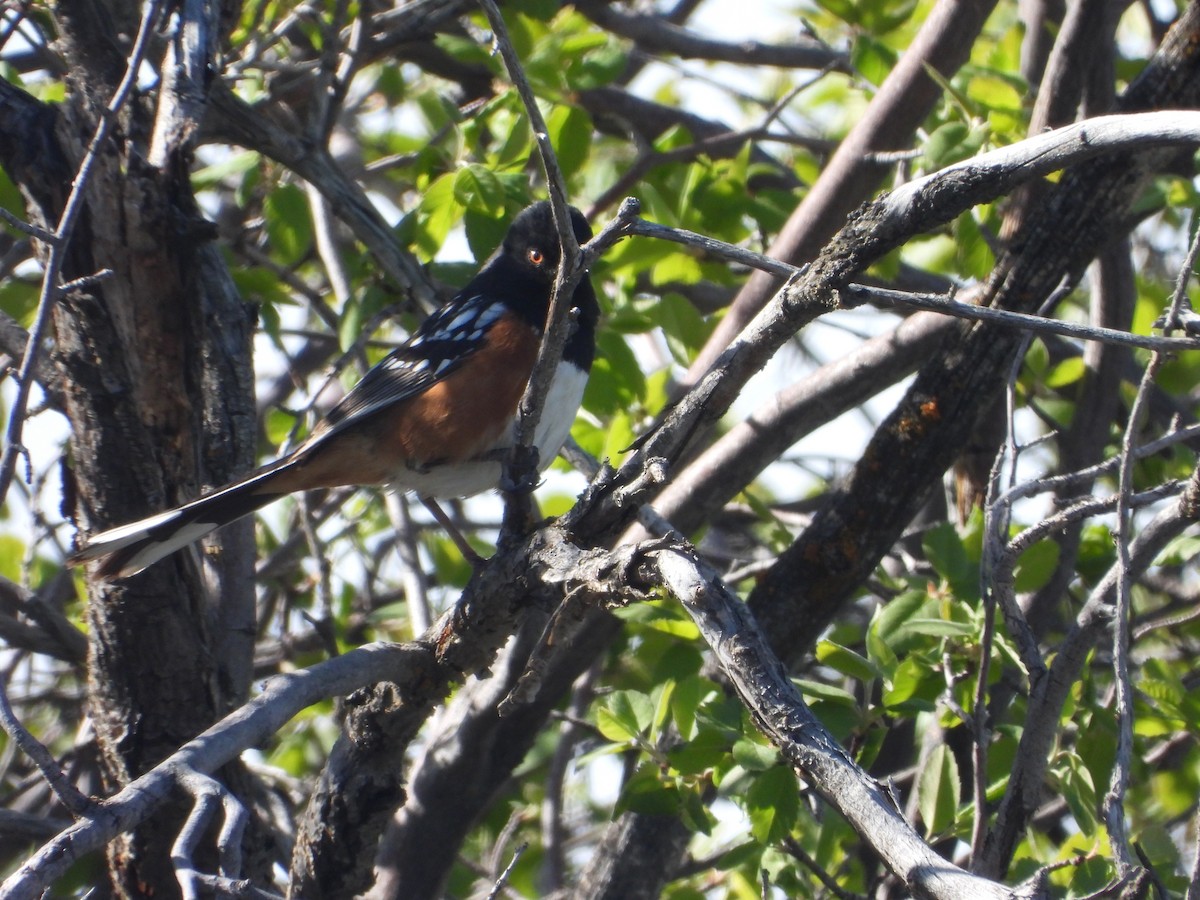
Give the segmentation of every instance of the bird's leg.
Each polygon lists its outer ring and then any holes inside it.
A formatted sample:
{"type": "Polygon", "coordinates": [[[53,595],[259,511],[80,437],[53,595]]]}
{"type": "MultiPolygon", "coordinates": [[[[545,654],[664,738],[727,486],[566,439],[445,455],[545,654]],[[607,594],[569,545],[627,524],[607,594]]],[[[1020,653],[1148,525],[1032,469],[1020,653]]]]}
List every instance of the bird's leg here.
{"type": "Polygon", "coordinates": [[[537,488],[541,482],[539,461],[540,455],[538,448],[531,446],[521,446],[513,448],[502,448],[493,452],[496,459],[503,464],[498,487],[502,492],[528,494],[537,488]]]}
{"type": "Polygon", "coordinates": [[[437,523],[443,527],[448,535],[458,548],[468,563],[475,567],[480,565],[485,561],[469,544],[464,536],[457,528],[446,513],[432,497],[420,496],[420,501],[431,514],[437,523]]]}

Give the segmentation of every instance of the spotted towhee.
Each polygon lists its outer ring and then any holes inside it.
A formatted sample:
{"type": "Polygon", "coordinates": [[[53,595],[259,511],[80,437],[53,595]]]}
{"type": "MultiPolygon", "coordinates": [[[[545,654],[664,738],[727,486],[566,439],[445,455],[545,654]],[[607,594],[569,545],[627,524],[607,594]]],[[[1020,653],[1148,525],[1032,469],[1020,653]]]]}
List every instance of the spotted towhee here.
{"type": "MultiPolygon", "coordinates": [[[[500,478],[502,451],[511,446],[517,407],[530,377],[546,325],[549,304],[561,253],[549,202],[534,203],[515,218],[502,243],[477,274],[448,304],[427,318],[409,340],[369,370],[294,452],[231,484],[180,507],[94,535],[72,559],[74,563],[99,560],[96,575],[106,578],[129,576],[211,532],[289,493],[346,485],[387,485],[428,498],[466,497],[496,486],[500,478]]],[[[567,437],[577,411],[594,356],[598,303],[586,275],[573,293],[573,325],[555,373],[534,439],[542,466],[552,461],[567,437]]],[[[572,228],[580,244],[592,236],[583,214],[571,207],[572,228]]]]}

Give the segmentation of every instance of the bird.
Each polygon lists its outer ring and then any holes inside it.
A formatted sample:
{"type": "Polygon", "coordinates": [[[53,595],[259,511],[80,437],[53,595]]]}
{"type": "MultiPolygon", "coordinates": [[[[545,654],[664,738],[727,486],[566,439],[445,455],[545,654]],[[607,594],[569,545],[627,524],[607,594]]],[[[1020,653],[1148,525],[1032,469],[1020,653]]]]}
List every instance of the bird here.
{"type": "MultiPolygon", "coordinates": [[[[498,486],[504,452],[513,445],[518,404],[529,381],[546,327],[550,303],[561,255],[558,234],[549,202],[539,200],[515,216],[498,248],[459,293],[424,320],[408,340],[377,362],[323,418],[296,450],[244,477],[178,507],[92,535],[68,561],[75,565],[96,561],[94,576],[106,580],[131,576],[206,535],[286,495],[302,491],[350,485],[380,485],[415,493],[434,510],[435,500],[471,496],[498,486]]],[[[599,305],[587,271],[571,297],[571,327],[532,441],[542,469],[553,460],[568,436],[580,404],[594,357],[599,305]]],[[[581,245],[593,234],[582,212],[569,206],[572,232],[581,245]]]]}

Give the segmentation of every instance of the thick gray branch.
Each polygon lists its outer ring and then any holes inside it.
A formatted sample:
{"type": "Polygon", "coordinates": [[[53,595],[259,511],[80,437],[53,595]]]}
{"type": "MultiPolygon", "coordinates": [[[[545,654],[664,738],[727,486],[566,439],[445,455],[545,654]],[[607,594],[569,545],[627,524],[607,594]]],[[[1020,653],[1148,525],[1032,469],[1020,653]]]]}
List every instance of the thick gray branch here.
{"type": "Polygon", "coordinates": [[[968,873],[938,856],[905,820],[888,792],[859,768],[811,713],[778,657],[772,651],[746,606],[724,585],[717,573],[683,542],[652,555],[665,584],[685,606],[759,728],[797,770],[855,829],[915,896],[951,900],[1014,897],[1012,890],[968,873]]]}

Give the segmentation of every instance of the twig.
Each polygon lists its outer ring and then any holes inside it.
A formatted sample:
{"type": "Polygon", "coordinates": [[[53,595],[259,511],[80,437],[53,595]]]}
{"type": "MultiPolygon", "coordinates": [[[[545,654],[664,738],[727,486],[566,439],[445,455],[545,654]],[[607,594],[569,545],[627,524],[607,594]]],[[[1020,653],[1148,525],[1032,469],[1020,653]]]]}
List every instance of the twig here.
{"type": "Polygon", "coordinates": [[[0,219],[15,229],[48,244],[54,243],[55,238],[54,234],[23,220],[6,209],[0,208],[0,219]]]}
{"type": "MultiPolygon", "coordinates": [[[[981,872],[992,872],[1007,864],[1021,830],[1040,802],[1052,745],[1061,734],[1060,719],[1070,688],[1075,685],[1092,649],[1111,622],[1118,569],[1115,564],[1092,590],[1064,637],[1058,644],[1046,677],[1031,685],[1021,733],[1008,784],[996,814],[985,848],[984,858],[975,863],[981,872]]],[[[1199,466],[1193,472],[1183,492],[1169,507],[1159,511],[1141,530],[1130,546],[1130,574],[1135,577],[1150,566],[1172,539],[1196,522],[1200,508],[1200,470],[1199,466]]]]}
{"type": "Polygon", "coordinates": [[[234,879],[203,873],[195,873],[195,882],[209,889],[209,892],[219,897],[245,898],[245,900],[285,900],[284,896],[257,887],[248,879],[234,879]]]}
{"type": "Polygon", "coordinates": [[[164,170],[174,158],[178,165],[184,162],[179,156],[190,143],[201,123],[209,100],[209,84],[220,39],[217,6],[205,0],[177,0],[171,7],[175,22],[168,39],[161,67],[161,83],[147,158],[153,167],[164,170]]]}
{"type": "MultiPolygon", "coordinates": [[[[315,246],[318,254],[326,270],[330,286],[339,308],[344,309],[352,295],[351,282],[339,250],[335,229],[335,223],[331,214],[328,201],[312,183],[305,181],[305,188],[313,220],[315,246]]],[[[328,309],[322,304],[318,304],[322,309],[328,309]]]]}
{"type": "Polygon", "coordinates": [[[376,643],[360,647],[336,658],[298,672],[277,676],[267,682],[261,694],[210,728],[100,805],[95,813],[66,829],[30,856],[0,885],[0,895],[11,900],[31,900],[40,896],[77,859],[100,848],[117,835],[134,827],[163,802],[185,772],[212,772],[248,749],[267,740],[300,710],[328,697],[345,695],[361,687],[384,681],[414,684],[427,674],[434,654],[428,646],[416,644],[400,645],[376,643]]]}
{"type": "Polygon", "coordinates": [[[516,864],[529,846],[528,842],[522,842],[514,851],[510,861],[504,870],[497,879],[492,889],[487,896],[487,900],[495,900],[499,895],[511,874],[516,864]]]}
{"type": "Polygon", "coordinates": [[[788,835],[783,840],[783,846],[786,851],[793,856],[819,880],[825,888],[833,894],[839,900],[866,900],[866,896],[849,891],[841,887],[833,877],[821,867],[817,861],[809,855],[794,837],[788,835]]]}
{"type": "Polygon", "coordinates": [[[594,664],[579,678],[574,687],[559,729],[559,738],[555,745],[548,764],[540,817],[542,852],[543,856],[537,887],[543,897],[562,889],[566,875],[567,830],[564,820],[566,807],[565,788],[569,771],[575,758],[575,748],[594,727],[585,719],[587,710],[595,696],[595,686],[601,671],[600,664],[594,664]]]}
{"type": "MultiPolygon", "coordinates": [[[[1130,564],[1131,514],[1133,490],[1134,444],[1147,412],[1152,387],[1158,372],[1167,361],[1163,353],[1155,351],[1147,364],[1132,407],[1123,437],[1116,511],[1117,519],[1117,574],[1113,634],[1113,648],[1118,736],[1115,760],[1103,804],[1104,814],[1118,874],[1127,878],[1137,866],[1126,827],[1124,802],[1133,760],[1133,692],[1131,683],[1129,653],[1133,577],[1130,564]]],[[[1186,290],[1200,252],[1200,229],[1198,229],[1178,275],[1167,321],[1176,321],[1186,299],[1186,290]]]]}
{"type": "MultiPolygon", "coordinates": [[[[1009,489],[996,501],[1011,505],[1018,500],[1025,499],[1041,493],[1061,490],[1082,482],[1089,482],[1119,467],[1120,457],[1114,457],[1073,472],[1033,479],[1009,489]]],[[[1200,439],[1200,424],[1191,424],[1138,447],[1134,451],[1136,458],[1140,459],[1160,453],[1166,449],[1179,443],[1200,439]]]]}
{"type": "MultiPolygon", "coordinates": [[[[655,168],[673,163],[688,162],[702,155],[713,156],[731,152],[746,143],[775,141],[813,145],[822,143],[811,140],[797,140],[788,135],[773,134],[769,128],[798,95],[833,70],[827,66],[810,80],[797,85],[770,107],[761,123],[748,128],[727,131],[700,138],[687,145],[663,151],[646,148],[639,155],[612,184],[608,186],[592,204],[592,212],[605,209],[633,188],[645,174],[655,168]]],[[[832,144],[824,147],[814,146],[814,150],[831,150],[832,144]]]]}
{"type": "Polygon", "coordinates": [[[994,322],[1001,325],[1037,333],[1052,334],[1079,339],[1159,351],[1200,349],[1200,340],[1188,337],[1163,337],[1140,335],[1106,327],[1080,324],[1053,319],[1047,317],[961,303],[949,298],[933,295],[901,292],[856,284],[851,284],[841,293],[884,308],[893,304],[909,308],[929,310],[960,318],[994,322]]]}
{"type": "Polygon", "coordinates": [[[85,191],[103,144],[106,140],[118,113],[127,101],[133,89],[154,25],[160,15],[162,0],[148,0],[122,81],[101,116],[85,155],[77,171],[54,233],[47,242],[49,247],[36,315],[19,371],[18,389],[9,412],[9,421],[5,436],[6,446],[0,462],[0,507],[4,504],[22,446],[21,441],[25,417],[33,381],[33,374],[54,306],[61,294],[61,289],[57,284],[69,239],[84,202],[85,191]]]}
{"type": "MultiPolygon", "coordinates": [[[[1011,556],[1010,563],[1040,540],[1080,520],[1116,510],[1121,502],[1119,495],[1108,497],[1084,497],[1027,528],[1010,540],[1006,547],[1005,553],[1011,556]]],[[[1142,508],[1182,493],[1187,483],[1181,480],[1173,480],[1127,496],[1125,503],[1130,510],[1142,508]]]]}
{"type": "Polygon", "coordinates": [[[1186,893],[1185,900],[1200,900],[1200,826],[1200,812],[1197,811],[1194,829],[1195,834],[1190,879],[1186,893]]]}
{"type": "MultiPolygon", "coordinates": [[[[314,102],[308,129],[310,139],[326,147],[335,124],[348,84],[339,79],[339,56],[342,40],[341,35],[348,17],[349,0],[337,0],[332,5],[332,21],[328,26],[321,15],[313,14],[322,33],[322,46],[313,85],[314,102]]],[[[361,37],[361,31],[356,29],[350,33],[361,37]]],[[[345,65],[350,60],[342,60],[345,65]]]]}
{"type": "Polygon", "coordinates": [[[245,807],[215,779],[196,771],[182,771],[178,777],[178,784],[193,797],[193,806],[172,847],[171,858],[184,900],[197,900],[201,895],[194,860],[194,852],[206,833],[207,827],[219,804],[224,808],[225,816],[218,838],[221,875],[228,878],[238,876],[241,866],[241,839],[248,817],[245,807]]]}
{"type": "Polygon", "coordinates": [[[706,37],[673,23],[661,15],[646,15],[629,12],[615,5],[591,0],[578,4],[582,13],[607,30],[631,40],[640,48],[690,59],[734,62],[744,65],[755,65],[802,69],[834,69],[848,72],[851,66],[845,54],[834,50],[809,35],[801,34],[800,40],[790,44],[768,44],[753,40],[723,40],[706,37]]]}
{"type": "Polygon", "coordinates": [[[335,621],[332,582],[332,565],[326,545],[317,534],[309,492],[304,492],[299,495],[298,513],[300,526],[308,547],[309,558],[316,560],[317,574],[315,589],[317,610],[315,615],[305,612],[305,616],[324,640],[327,652],[332,656],[339,654],[336,638],[334,633],[335,621]]]}
{"type": "Polygon", "coordinates": [[[936,855],[908,824],[882,787],[861,770],[812,714],[749,611],[687,541],[649,506],[639,508],[639,522],[652,533],[670,539],[670,547],[649,554],[665,585],[678,598],[695,623],[756,724],[790,763],[868,840],[890,870],[898,874],[913,894],[937,898],[993,898],[1012,897],[1004,886],[971,875],[936,855]]]}
{"type": "Polygon", "coordinates": [[[95,802],[80,792],[68,779],[49,750],[27,730],[15,715],[8,697],[8,672],[0,672],[0,724],[18,747],[33,761],[52,790],[70,813],[78,818],[87,816],[96,809],[95,802]]]}
{"type": "MultiPolygon", "coordinates": [[[[1004,445],[993,461],[989,474],[984,511],[984,538],[980,575],[984,614],[979,654],[979,671],[976,682],[972,735],[973,741],[973,786],[974,808],[971,845],[971,860],[980,858],[987,830],[986,779],[990,737],[988,700],[991,656],[994,644],[997,595],[992,586],[996,562],[1001,556],[1003,537],[1009,530],[1011,507],[996,502],[1005,462],[1009,463],[1009,484],[1015,481],[1018,450],[1015,425],[1016,390],[1020,361],[1024,359],[1027,347],[1023,347],[1014,357],[1005,386],[1005,404],[1006,424],[1004,445]]],[[[1018,615],[1016,625],[1029,631],[1023,616],[1018,615]]]]}
{"type": "Polygon", "coordinates": [[[19,29],[27,15],[33,0],[23,0],[13,4],[5,4],[11,8],[0,22],[0,51],[4,48],[9,40],[19,29]]]}
{"type": "Polygon", "coordinates": [[[567,340],[569,303],[563,298],[571,296],[585,273],[567,202],[567,186],[549,137],[549,132],[519,58],[510,40],[504,20],[494,0],[480,0],[508,74],[525,108],[538,150],[547,183],[548,193],[561,250],[560,261],[551,298],[543,339],[533,371],[519,406],[513,450],[506,465],[509,481],[514,484],[526,483],[537,469],[537,462],[525,452],[531,446],[556,366],[567,340]]]}
{"type": "MultiPolygon", "coordinates": [[[[849,309],[867,302],[883,308],[899,307],[937,312],[959,318],[990,322],[1015,329],[1159,351],[1200,350],[1200,338],[1141,335],[1104,327],[1065,322],[1040,315],[1021,313],[964,303],[936,295],[904,292],[853,283],[840,289],[844,307],[849,309]]],[[[696,248],[718,257],[743,264],[780,277],[790,277],[802,274],[806,267],[797,267],[756,252],[689,231],[636,219],[627,226],[627,234],[664,239],[696,248]]]]}
{"type": "Polygon", "coordinates": [[[401,492],[390,491],[385,494],[385,508],[394,537],[393,541],[396,554],[401,563],[403,590],[412,635],[422,635],[431,625],[432,620],[428,595],[428,585],[420,561],[416,539],[417,535],[406,498],[401,492]]]}

